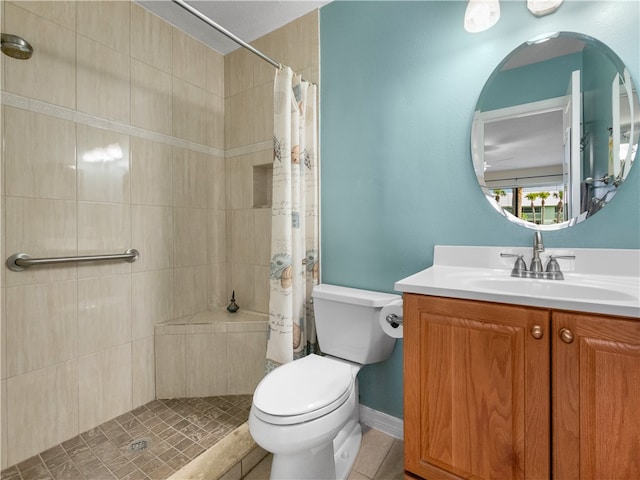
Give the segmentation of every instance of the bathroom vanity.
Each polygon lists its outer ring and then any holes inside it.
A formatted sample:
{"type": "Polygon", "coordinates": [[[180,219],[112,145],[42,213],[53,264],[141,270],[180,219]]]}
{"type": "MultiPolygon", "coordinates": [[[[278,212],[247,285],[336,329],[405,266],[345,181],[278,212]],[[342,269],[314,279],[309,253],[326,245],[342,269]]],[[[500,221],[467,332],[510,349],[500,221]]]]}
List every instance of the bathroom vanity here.
{"type": "Polygon", "coordinates": [[[639,251],[581,249],[547,253],[575,255],[576,259],[564,263],[566,281],[510,278],[510,265],[499,256],[502,252],[527,254],[525,250],[491,247],[436,247],[433,267],[396,283],[396,289],[404,293],[404,389],[405,467],[408,478],[441,479],[467,478],[486,479],[571,479],[640,478],[640,293],[639,251]],[[612,268],[616,276],[605,274],[612,268]]]}

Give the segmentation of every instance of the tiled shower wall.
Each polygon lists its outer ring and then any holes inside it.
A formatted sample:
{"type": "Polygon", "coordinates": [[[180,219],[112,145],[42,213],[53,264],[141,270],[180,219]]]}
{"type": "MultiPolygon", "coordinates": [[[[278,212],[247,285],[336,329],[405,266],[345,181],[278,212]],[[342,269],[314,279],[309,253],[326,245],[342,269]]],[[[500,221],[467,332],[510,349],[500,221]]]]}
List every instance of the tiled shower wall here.
{"type": "MultiPolygon", "coordinates": [[[[225,128],[227,203],[228,286],[235,290],[237,300],[240,306],[261,312],[268,312],[268,285],[270,258],[270,208],[264,208],[268,196],[270,167],[273,161],[273,91],[274,67],[244,49],[239,49],[225,56],[225,128]]],[[[318,12],[314,11],[255,41],[251,44],[270,57],[302,74],[302,78],[317,84],[319,80],[319,41],[318,12]]]]}
{"type": "MultiPolygon", "coordinates": [[[[233,288],[242,308],[266,312],[268,306],[269,208],[254,207],[254,191],[262,198],[268,185],[266,172],[271,162],[273,68],[240,49],[225,58],[134,3],[105,1],[0,2],[2,31],[23,36],[36,48],[31,60],[21,61],[2,56],[2,259],[21,251],[34,257],[118,253],[134,246],[142,253],[138,262],[48,267],[21,272],[2,269],[0,418],[1,434],[0,468],[6,467],[155,398],[153,325],[225,304],[233,288]]],[[[314,81],[318,79],[318,18],[317,11],[255,42],[256,46],[314,81]]]]}
{"type": "Polygon", "coordinates": [[[2,468],[14,463],[154,399],[154,324],[207,309],[208,305],[226,297],[224,121],[224,57],[131,2],[32,2],[3,2],[2,31],[21,35],[35,47],[33,58],[24,62],[2,55],[3,93],[3,258],[22,251],[34,257],[120,253],[134,246],[142,253],[136,263],[66,265],[15,272],[2,268],[3,319],[2,348],[2,468]]]}

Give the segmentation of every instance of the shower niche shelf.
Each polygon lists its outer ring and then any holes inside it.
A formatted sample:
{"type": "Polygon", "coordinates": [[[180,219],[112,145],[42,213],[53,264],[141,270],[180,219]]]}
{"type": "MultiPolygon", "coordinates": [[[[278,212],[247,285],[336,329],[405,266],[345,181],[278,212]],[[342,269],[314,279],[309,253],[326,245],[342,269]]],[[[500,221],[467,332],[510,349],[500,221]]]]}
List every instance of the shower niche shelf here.
{"type": "Polygon", "coordinates": [[[257,165],[253,166],[253,208],[271,208],[272,204],[272,181],[273,167],[271,163],[267,164],[257,165]]]}

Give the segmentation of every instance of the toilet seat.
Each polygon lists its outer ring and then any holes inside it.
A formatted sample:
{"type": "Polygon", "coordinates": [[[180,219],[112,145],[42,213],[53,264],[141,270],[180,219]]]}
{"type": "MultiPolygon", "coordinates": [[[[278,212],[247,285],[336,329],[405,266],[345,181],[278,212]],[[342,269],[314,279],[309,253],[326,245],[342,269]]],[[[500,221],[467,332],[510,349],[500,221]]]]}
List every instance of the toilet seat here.
{"type": "Polygon", "coordinates": [[[291,425],[311,421],[335,410],[347,400],[353,390],[354,382],[353,367],[346,363],[312,354],[303,358],[276,368],[263,379],[255,390],[253,401],[255,415],[264,422],[277,425],[291,425]]]}

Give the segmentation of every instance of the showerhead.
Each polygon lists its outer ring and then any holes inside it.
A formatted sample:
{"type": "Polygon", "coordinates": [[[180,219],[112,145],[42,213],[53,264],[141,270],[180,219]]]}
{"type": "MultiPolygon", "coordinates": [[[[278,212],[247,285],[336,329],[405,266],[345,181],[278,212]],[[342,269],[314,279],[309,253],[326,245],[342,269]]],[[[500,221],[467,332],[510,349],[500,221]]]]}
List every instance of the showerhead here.
{"type": "Polygon", "coordinates": [[[2,33],[1,36],[1,48],[2,52],[11,57],[17,59],[25,60],[30,58],[33,53],[33,47],[25,40],[20,37],[15,35],[2,33]]]}

